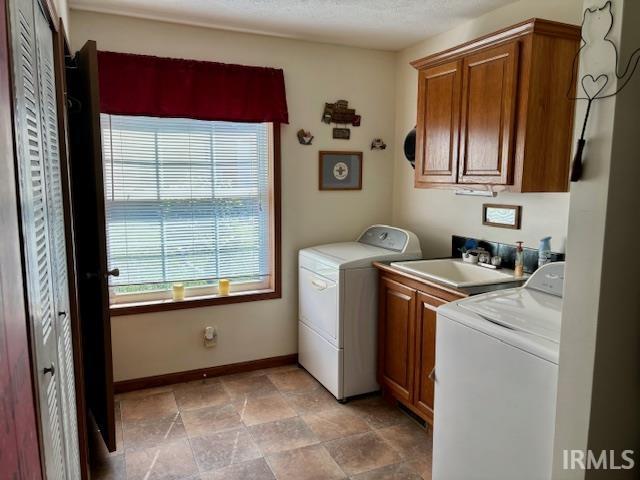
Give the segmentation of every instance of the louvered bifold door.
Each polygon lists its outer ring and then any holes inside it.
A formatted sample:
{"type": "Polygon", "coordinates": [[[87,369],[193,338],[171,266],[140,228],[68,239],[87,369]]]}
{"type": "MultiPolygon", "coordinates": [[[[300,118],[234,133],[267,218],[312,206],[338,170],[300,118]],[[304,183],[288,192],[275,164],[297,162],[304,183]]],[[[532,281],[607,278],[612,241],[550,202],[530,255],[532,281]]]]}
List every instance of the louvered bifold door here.
{"type": "MultiPolygon", "coordinates": [[[[29,316],[34,346],[33,358],[38,396],[43,452],[47,479],[51,480],[76,478],[77,461],[68,460],[77,453],[67,451],[65,431],[71,417],[75,423],[75,401],[70,397],[64,382],[70,373],[66,366],[67,346],[65,340],[65,326],[68,307],[66,272],[61,270],[60,261],[55,258],[59,249],[64,250],[64,240],[60,193],[55,187],[59,180],[59,160],[57,152],[57,134],[55,122],[55,101],[51,107],[46,97],[53,95],[55,82],[51,68],[52,62],[51,32],[39,4],[29,0],[11,0],[10,7],[12,55],[13,63],[15,136],[20,201],[29,316]],[[75,465],[68,471],[67,465],[75,465]]],[[[77,434],[71,438],[77,444],[77,434]]],[[[69,424],[69,431],[75,427],[69,424]]]]}
{"type": "Polygon", "coordinates": [[[68,284],[65,233],[61,175],[54,61],[54,50],[52,33],[44,14],[36,5],[35,21],[36,25],[36,42],[39,82],[40,112],[43,137],[43,148],[44,160],[47,176],[47,193],[51,254],[51,263],[53,270],[53,281],[57,319],[58,385],[62,410],[62,422],[68,479],[80,479],[73,353],[68,284]]]}

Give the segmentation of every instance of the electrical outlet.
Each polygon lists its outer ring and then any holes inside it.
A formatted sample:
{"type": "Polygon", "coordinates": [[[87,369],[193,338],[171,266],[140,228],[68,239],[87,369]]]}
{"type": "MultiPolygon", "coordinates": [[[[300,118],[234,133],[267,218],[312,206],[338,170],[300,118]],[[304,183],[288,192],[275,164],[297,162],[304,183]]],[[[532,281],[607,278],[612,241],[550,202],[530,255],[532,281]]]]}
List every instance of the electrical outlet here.
{"type": "Polygon", "coordinates": [[[212,326],[207,326],[204,330],[203,341],[204,339],[204,346],[208,348],[214,347],[217,343],[217,328],[212,326]]]}

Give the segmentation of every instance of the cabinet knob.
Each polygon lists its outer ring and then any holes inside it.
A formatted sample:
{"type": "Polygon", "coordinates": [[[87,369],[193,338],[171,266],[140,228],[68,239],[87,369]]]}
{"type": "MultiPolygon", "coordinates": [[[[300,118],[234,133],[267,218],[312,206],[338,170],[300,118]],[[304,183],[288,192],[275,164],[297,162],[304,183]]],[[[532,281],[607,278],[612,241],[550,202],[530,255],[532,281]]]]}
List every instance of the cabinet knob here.
{"type": "Polygon", "coordinates": [[[433,381],[434,382],[436,381],[435,370],[435,365],[431,371],[428,376],[429,380],[433,381]]]}
{"type": "Polygon", "coordinates": [[[47,367],[43,369],[43,375],[50,374],[53,378],[53,376],[55,373],[55,368],[53,364],[53,362],[50,367],[47,367]]]}

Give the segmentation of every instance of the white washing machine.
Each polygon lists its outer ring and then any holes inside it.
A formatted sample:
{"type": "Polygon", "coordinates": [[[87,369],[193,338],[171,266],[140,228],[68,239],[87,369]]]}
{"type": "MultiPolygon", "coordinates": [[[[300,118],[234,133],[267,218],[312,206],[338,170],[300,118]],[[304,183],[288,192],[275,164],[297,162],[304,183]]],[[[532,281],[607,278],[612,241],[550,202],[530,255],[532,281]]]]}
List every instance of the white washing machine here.
{"type": "Polygon", "coordinates": [[[332,393],[339,400],[377,390],[378,385],[376,381],[377,297],[378,283],[376,270],[371,263],[375,261],[395,261],[421,258],[420,245],[415,233],[385,225],[374,225],[365,230],[356,241],[328,244],[299,250],[299,363],[332,393]]]}
{"type": "Polygon", "coordinates": [[[480,295],[445,305],[438,309],[436,335],[434,429],[432,479],[437,480],[543,480],[551,478],[564,268],[563,261],[543,266],[530,277],[524,287],[480,295]]]}

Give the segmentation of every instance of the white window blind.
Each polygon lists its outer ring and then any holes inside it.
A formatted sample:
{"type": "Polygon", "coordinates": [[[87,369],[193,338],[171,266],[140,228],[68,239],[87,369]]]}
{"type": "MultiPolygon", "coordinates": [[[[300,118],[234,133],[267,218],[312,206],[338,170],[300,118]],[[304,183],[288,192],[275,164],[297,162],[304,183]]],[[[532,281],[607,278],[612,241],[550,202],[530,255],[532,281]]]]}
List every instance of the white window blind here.
{"type": "Polygon", "coordinates": [[[272,274],[271,249],[271,125],[264,123],[240,123],[167,118],[138,117],[101,114],[109,269],[118,268],[121,276],[109,279],[112,293],[121,294],[168,290],[173,282],[185,282],[186,286],[214,286],[220,278],[230,278],[235,289],[252,289],[259,285],[268,285],[272,274]]]}

